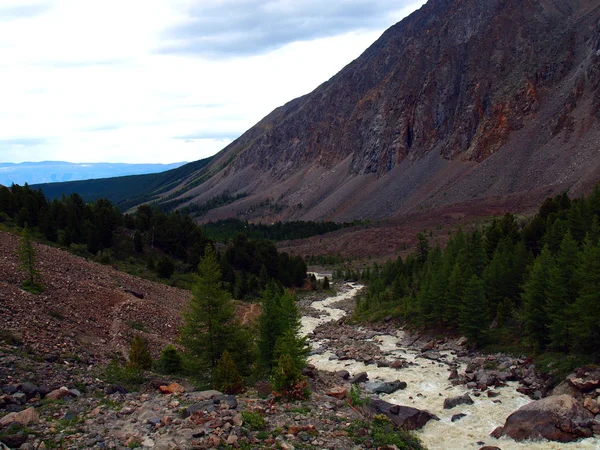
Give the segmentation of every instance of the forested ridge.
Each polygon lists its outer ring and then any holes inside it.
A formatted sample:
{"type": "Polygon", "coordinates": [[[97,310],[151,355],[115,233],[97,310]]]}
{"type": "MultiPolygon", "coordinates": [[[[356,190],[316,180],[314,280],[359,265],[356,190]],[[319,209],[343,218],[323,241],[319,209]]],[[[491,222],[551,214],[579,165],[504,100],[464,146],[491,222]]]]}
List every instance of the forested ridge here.
{"type": "Polygon", "coordinates": [[[600,361],[600,348],[596,345],[600,335],[600,187],[596,186],[589,197],[572,200],[565,194],[544,201],[535,217],[522,225],[510,213],[495,219],[487,228],[470,232],[456,231],[450,238],[445,248],[430,243],[423,232],[419,235],[415,254],[363,270],[362,277],[368,284],[368,290],[357,302],[357,316],[372,318],[393,312],[413,325],[462,333],[479,346],[515,346],[539,352],[555,352],[582,355],[589,361],[600,361]]]}
{"type": "Polygon", "coordinates": [[[77,193],[49,201],[41,190],[25,186],[14,185],[10,188],[0,186],[0,223],[21,228],[27,225],[38,237],[66,248],[82,256],[95,257],[101,262],[108,263],[125,262],[124,268],[136,268],[136,274],[145,275],[155,273],[158,277],[172,281],[176,278],[184,280],[183,287],[188,287],[207,245],[217,248],[217,255],[223,277],[224,286],[237,300],[258,297],[268,282],[272,279],[286,287],[301,286],[306,278],[306,265],[301,258],[278,252],[273,243],[265,240],[252,240],[240,233],[228,239],[226,246],[218,245],[204,235],[202,227],[193,222],[191,217],[177,211],[166,213],[148,205],[141,205],[134,214],[124,214],[107,199],[99,199],[87,204],[77,193]]]}

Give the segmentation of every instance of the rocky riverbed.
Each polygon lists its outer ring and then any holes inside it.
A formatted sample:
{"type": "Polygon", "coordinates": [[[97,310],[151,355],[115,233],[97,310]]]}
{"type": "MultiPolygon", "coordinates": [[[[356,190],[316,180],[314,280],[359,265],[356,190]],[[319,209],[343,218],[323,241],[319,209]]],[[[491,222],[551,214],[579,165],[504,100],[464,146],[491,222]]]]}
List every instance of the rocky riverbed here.
{"type": "Polygon", "coordinates": [[[352,310],[354,296],[362,286],[349,284],[338,286],[336,294],[324,299],[317,296],[304,298],[300,303],[304,312],[303,331],[309,335],[312,349],[308,367],[304,371],[312,391],[311,400],[286,403],[274,402],[267,384],[261,382],[244,394],[231,396],[214,391],[200,391],[184,379],[162,378],[156,374],[137,392],[129,392],[122,386],[105,382],[94,359],[84,352],[82,356],[39,353],[17,342],[0,344],[0,449],[125,449],[280,448],[349,449],[373,448],[374,444],[367,423],[376,414],[384,414],[395,424],[414,430],[430,449],[598,449],[600,442],[594,435],[600,431],[599,413],[600,371],[590,368],[580,370],[551,392],[549,384],[537,374],[531,360],[503,355],[481,355],[467,352],[464,339],[432,340],[425,336],[410,335],[391,322],[369,327],[347,324],[346,314],[352,310]],[[363,397],[371,397],[370,406],[351,406],[348,397],[353,384],[361,387],[363,397]],[[515,441],[532,437],[563,441],[515,441]]]}
{"type": "Polygon", "coordinates": [[[485,355],[468,352],[465,338],[433,340],[426,336],[416,336],[399,329],[397,324],[390,323],[367,327],[346,324],[345,317],[352,305],[349,300],[361,286],[349,284],[340,290],[336,297],[312,304],[320,314],[317,318],[314,313],[304,317],[303,326],[310,334],[312,350],[309,360],[317,369],[348,376],[345,386],[354,381],[374,397],[393,405],[412,407],[430,414],[438,420],[428,420],[417,433],[430,449],[477,449],[486,445],[505,449],[600,449],[600,440],[593,434],[600,432],[600,408],[595,400],[600,391],[600,372],[594,370],[575,375],[552,392],[550,382],[537,374],[531,360],[499,354],[485,355]],[[549,411],[542,420],[541,411],[549,411]],[[551,442],[543,438],[558,440],[562,442],[551,442]]]}

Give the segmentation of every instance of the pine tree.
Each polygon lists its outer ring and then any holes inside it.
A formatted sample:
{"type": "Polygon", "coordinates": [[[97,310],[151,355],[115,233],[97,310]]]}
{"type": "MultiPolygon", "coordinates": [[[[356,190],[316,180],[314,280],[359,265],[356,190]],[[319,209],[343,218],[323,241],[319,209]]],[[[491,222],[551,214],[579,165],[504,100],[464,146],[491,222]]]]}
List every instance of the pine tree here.
{"type": "Polygon", "coordinates": [[[39,277],[39,273],[36,267],[36,256],[28,226],[25,224],[22,235],[20,244],[18,250],[18,254],[21,265],[20,267],[27,273],[27,280],[23,283],[24,287],[33,289],[37,287],[42,288],[37,282],[39,277]]]}
{"type": "Polygon", "coordinates": [[[245,363],[247,359],[241,352],[246,351],[241,345],[240,328],[236,321],[233,302],[230,296],[222,287],[221,276],[218,263],[211,245],[205,248],[205,255],[200,262],[192,289],[193,296],[183,316],[184,320],[184,325],[181,331],[181,342],[190,356],[212,375],[212,372],[221,358],[224,351],[227,350],[234,356],[236,360],[245,363]]]}
{"type": "Polygon", "coordinates": [[[462,306],[462,302],[466,280],[464,279],[464,275],[459,264],[457,262],[454,266],[449,278],[447,289],[445,295],[445,313],[444,320],[446,321],[447,325],[453,328],[458,328],[459,324],[460,311],[462,306]]]}
{"type": "Polygon", "coordinates": [[[489,323],[488,316],[488,309],[486,301],[484,281],[474,274],[469,280],[465,286],[463,302],[460,312],[460,329],[470,342],[480,346],[485,342],[487,324],[489,323]]]}
{"type": "Polygon", "coordinates": [[[597,344],[600,339],[600,246],[586,239],[584,243],[583,251],[581,257],[581,261],[576,273],[580,289],[579,294],[573,306],[573,311],[570,330],[572,337],[575,349],[580,352],[586,353],[590,355],[598,356],[600,352],[597,344]]]}
{"type": "Polygon", "coordinates": [[[540,255],[535,261],[528,279],[525,283],[522,295],[522,300],[523,304],[522,309],[525,330],[530,341],[537,349],[544,349],[547,343],[548,337],[546,300],[546,287],[548,282],[550,269],[554,266],[554,261],[548,246],[544,246],[540,255]]]}
{"type": "Polygon", "coordinates": [[[148,347],[148,342],[137,333],[133,338],[130,346],[128,366],[133,369],[139,372],[152,368],[152,357],[148,347]]]}

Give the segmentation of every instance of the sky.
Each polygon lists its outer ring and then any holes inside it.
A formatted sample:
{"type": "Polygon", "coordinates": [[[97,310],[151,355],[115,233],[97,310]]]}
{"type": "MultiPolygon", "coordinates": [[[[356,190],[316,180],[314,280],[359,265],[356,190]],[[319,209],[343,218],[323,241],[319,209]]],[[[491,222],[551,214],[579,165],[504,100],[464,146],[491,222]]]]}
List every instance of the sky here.
{"type": "Polygon", "coordinates": [[[388,28],[424,4],[424,0],[40,0],[0,0],[0,162],[56,160],[74,162],[166,163],[198,160],[215,154],[277,107],[316,88],[356,58],[388,28]]]}

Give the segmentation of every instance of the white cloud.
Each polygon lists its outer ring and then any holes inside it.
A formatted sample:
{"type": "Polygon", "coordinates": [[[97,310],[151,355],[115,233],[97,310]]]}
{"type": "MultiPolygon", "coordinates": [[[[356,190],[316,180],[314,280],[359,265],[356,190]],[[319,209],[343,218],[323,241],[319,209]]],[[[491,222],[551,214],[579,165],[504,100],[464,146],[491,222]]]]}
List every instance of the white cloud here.
{"type": "Polygon", "coordinates": [[[176,3],[166,0],[125,1],[119,0],[77,0],[30,2],[0,0],[0,69],[2,76],[0,87],[0,161],[65,160],[75,162],[168,162],[200,159],[214,154],[276,107],[317,87],[357,56],[380,35],[383,30],[420,5],[423,0],[405,10],[386,11],[386,25],[378,29],[346,26],[341,34],[309,40],[289,40],[269,51],[262,49],[236,57],[211,59],[204,55],[159,52],[166,33],[184,20],[189,1],[176,3]]]}

